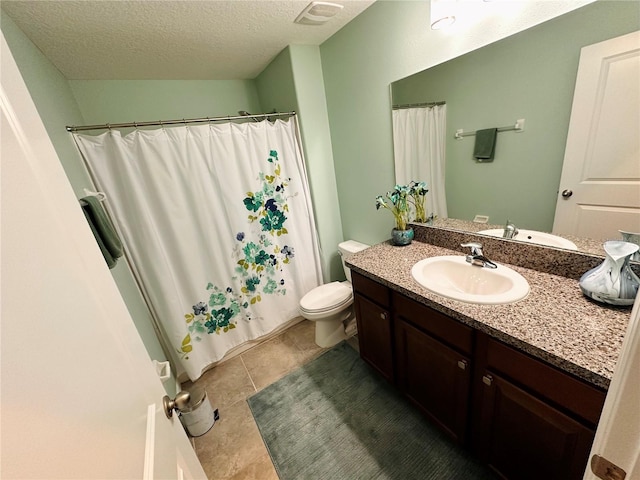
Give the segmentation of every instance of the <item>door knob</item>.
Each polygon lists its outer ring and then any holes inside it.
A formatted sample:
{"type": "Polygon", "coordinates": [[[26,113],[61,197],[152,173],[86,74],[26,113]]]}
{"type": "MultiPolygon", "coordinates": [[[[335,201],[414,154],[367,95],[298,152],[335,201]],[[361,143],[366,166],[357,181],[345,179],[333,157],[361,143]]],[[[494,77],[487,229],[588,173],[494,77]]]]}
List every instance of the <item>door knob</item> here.
{"type": "Polygon", "coordinates": [[[561,194],[563,198],[570,198],[573,194],[572,190],[566,189],[564,190],[563,190],[561,194]]]}
{"type": "Polygon", "coordinates": [[[173,400],[169,396],[165,395],[163,398],[163,403],[164,411],[167,417],[167,418],[171,418],[173,414],[173,409],[179,410],[185,407],[188,403],[190,399],[190,393],[184,390],[179,392],[173,400]]]}

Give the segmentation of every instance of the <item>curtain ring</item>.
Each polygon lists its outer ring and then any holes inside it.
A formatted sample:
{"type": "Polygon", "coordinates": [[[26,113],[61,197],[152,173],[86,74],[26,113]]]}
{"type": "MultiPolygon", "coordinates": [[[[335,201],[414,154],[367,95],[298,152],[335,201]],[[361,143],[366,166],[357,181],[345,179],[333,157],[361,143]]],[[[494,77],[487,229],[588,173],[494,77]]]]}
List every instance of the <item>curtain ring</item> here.
{"type": "Polygon", "coordinates": [[[136,121],[133,122],[133,123],[136,130],[138,129],[138,125],[136,121]]]}

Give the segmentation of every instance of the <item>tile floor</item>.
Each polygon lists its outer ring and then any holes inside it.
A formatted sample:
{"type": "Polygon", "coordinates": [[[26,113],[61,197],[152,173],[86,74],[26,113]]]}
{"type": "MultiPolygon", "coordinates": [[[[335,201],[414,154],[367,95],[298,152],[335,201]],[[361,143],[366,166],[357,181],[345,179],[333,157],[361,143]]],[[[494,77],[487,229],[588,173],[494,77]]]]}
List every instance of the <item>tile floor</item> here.
{"type": "MultiPolygon", "coordinates": [[[[209,432],[202,436],[193,439],[197,456],[210,480],[279,480],[247,403],[246,398],[281,378],[290,372],[310,361],[325,351],[314,343],[314,324],[306,319],[272,339],[260,344],[206,372],[195,384],[204,388],[213,407],[219,409],[220,418],[209,432]]],[[[349,341],[357,348],[357,340],[353,338],[349,341]]]]}

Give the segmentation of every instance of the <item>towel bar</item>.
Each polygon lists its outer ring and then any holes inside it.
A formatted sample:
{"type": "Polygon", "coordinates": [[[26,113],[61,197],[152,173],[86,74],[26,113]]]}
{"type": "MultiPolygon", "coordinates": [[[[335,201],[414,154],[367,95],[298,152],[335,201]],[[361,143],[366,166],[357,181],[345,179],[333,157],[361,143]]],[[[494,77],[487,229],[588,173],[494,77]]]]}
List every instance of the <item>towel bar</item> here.
{"type": "MultiPolygon", "coordinates": [[[[524,131],[525,119],[518,119],[514,125],[502,127],[498,127],[497,130],[498,132],[509,131],[514,131],[520,132],[524,131]]],[[[476,131],[472,131],[466,132],[462,129],[458,129],[454,135],[454,138],[461,139],[466,136],[471,136],[476,134],[476,131]]]]}

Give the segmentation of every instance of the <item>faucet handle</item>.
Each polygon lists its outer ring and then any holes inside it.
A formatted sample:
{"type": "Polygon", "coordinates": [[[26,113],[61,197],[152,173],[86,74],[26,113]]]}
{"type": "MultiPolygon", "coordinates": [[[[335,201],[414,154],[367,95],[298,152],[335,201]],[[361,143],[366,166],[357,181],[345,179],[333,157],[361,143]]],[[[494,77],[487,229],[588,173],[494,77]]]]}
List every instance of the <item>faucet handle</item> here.
{"type": "Polygon", "coordinates": [[[465,243],[461,244],[461,247],[467,247],[471,248],[471,255],[473,256],[477,255],[482,256],[483,254],[482,250],[482,246],[480,243],[474,242],[467,242],[469,243],[465,243]]]}
{"type": "Polygon", "coordinates": [[[504,228],[503,234],[503,238],[511,239],[515,237],[519,232],[515,224],[511,222],[511,221],[507,219],[507,222],[504,228]]]}

